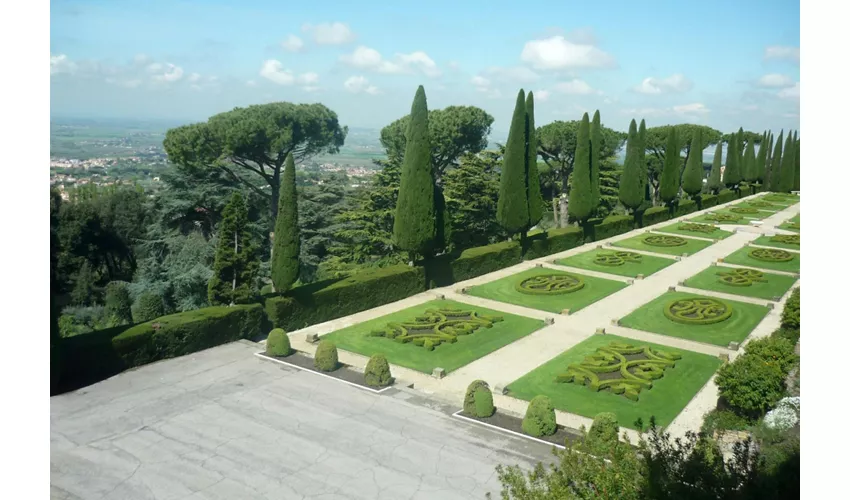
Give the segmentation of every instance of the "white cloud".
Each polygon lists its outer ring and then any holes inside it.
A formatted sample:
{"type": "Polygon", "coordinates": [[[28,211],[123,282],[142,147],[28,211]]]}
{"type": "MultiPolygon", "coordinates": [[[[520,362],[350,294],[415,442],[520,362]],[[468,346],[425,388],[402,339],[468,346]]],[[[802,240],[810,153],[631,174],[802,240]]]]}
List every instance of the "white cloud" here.
{"type": "Polygon", "coordinates": [[[197,73],[193,73],[189,75],[188,80],[189,82],[194,83],[198,82],[201,78],[201,75],[197,73]]]}
{"type": "Polygon", "coordinates": [[[339,22],[321,23],[317,25],[305,24],[302,27],[302,32],[311,34],[314,42],[320,45],[340,45],[349,43],[354,41],[356,37],[346,24],[339,22]]]}
{"type": "Polygon", "coordinates": [[[281,42],[281,47],[285,50],[289,52],[298,52],[302,50],[304,46],[302,39],[295,35],[289,34],[285,40],[281,42]]]}
{"type": "Polygon", "coordinates": [[[693,103],[691,104],[681,105],[675,106],[674,105],[672,109],[674,113],[683,115],[688,114],[704,114],[710,112],[710,111],[704,104],[700,103],[693,103]]]}
{"type": "Polygon", "coordinates": [[[550,96],[550,91],[546,90],[539,90],[534,93],[535,100],[539,102],[543,102],[547,100],[550,96]]]}
{"type": "Polygon", "coordinates": [[[766,74],[759,78],[757,85],[764,88],[783,88],[793,86],[794,83],[792,79],[785,75],[779,74],[766,74]]]}
{"type": "Polygon", "coordinates": [[[602,92],[593,88],[588,84],[582,80],[578,79],[574,79],[569,81],[559,83],[553,86],[553,89],[559,92],[572,95],[590,95],[595,94],[600,95],[602,92]]]}
{"type": "Polygon", "coordinates": [[[540,75],[527,67],[519,66],[513,67],[492,67],[485,70],[485,74],[503,82],[524,84],[537,82],[540,78],[540,75]]]}
{"type": "Polygon", "coordinates": [[[362,76],[351,76],[343,83],[343,87],[348,91],[355,94],[364,93],[374,95],[379,92],[377,87],[369,84],[368,80],[362,76]]]}
{"type": "Polygon", "coordinates": [[[764,59],[768,60],[772,59],[785,60],[791,61],[799,64],[800,60],[800,47],[782,46],[769,46],[765,48],[764,59]]]}
{"type": "Polygon", "coordinates": [[[701,103],[692,103],[689,104],[673,106],[672,108],[639,108],[625,109],[621,110],[622,113],[636,117],[646,117],[655,116],[655,117],[676,115],[688,117],[690,119],[694,119],[701,115],[708,114],[711,110],[701,103]]]}
{"type": "Polygon", "coordinates": [[[661,78],[649,77],[644,79],[634,90],[639,93],[656,95],[666,93],[679,93],[686,92],[694,86],[691,81],[681,74],[674,74],[666,78],[661,78]]]}
{"type": "Polygon", "coordinates": [[[403,74],[420,73],[433,78],[439,77],[441,73],[435,62],[424,52],[418,51],[407,54],[396,54],[393,61],[386,60],[377,50],[364,46],[358,46],[352,53],[340,56],[340,61],[347,65],[358,69],[390,74],[403,74]]]}
{"type": "Polygon", "coordinates": [[[796,100],[800,100],[800,82],[796,82],[795,85],[781,90],[776,94],[783,99],[796,100]]]}
{"type": "Polygon", "coordinates": [[[152,79],[157,82],[166,83],[170,83],[178,81],[182,78],[184,72],[182,68],[168,62],[164,67],[161,64],[156,71],[151,70],[149,65],[149,71],[154,72],[158,72],[162,71],[162,73],[153,75],[152,79]]]}
{"type": "Polygon", "coordinates": [[[73,61],[69,60],[65,54],[59,54],[55,55],[51,54],[50,59],[50,75],[66,73],[73,73],[76,69],[76,65],[73,61]]]}
{"type": "Polygon", "coordinates": [[[616,65],[615,59],[609,54],[590,44],[570,41],[559,35],[544,39],[533,40],[526,43],[521,54],[521,60],[539,70],[555,70],[585,68],[608,68],[616,65]]]}
{"type": "Polygon", "coordinates": [[[310,72],[304,73],[300,75],[295,75],[291,70],[283,68],[282,63],[277,60],[271,59],[265,61],[262,66],[259,75],[277,84],[287,86],[298,84],[306,87],[315,87],[319,77],[316,73],[310,72]]]}
{"type": "Polygon", "coordinates": [[[486,78],[479,76],[474,76],[469,82],[478,89],[482,91],[486,91],[489,86],[491,82],[486,78]]]}

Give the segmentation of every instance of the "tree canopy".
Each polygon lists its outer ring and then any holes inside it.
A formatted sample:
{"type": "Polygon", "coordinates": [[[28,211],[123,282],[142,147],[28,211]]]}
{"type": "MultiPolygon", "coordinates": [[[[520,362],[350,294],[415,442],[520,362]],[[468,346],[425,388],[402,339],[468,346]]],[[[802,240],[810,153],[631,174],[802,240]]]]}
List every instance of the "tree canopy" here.
{"type": "Polygon", "coordinates": [[[680,148],[679,152],[680,156],[682,148],[686,151],[684,161],[679,165],[686,165],[689,157],[695,133],[699,130],[701,139],[700,144],[702,150],[721,141],[723,136],[720,131],[704,125],[688,124],[680,124],[678,125],[668,125],[648,128],[646,132],[645,149],[651,156],[647,162],[647,174],[649,182],[654,192],[658,192],[662,172],[667,153],[668,136],[671,129],[676,129],[677,142],[680,148]]]}

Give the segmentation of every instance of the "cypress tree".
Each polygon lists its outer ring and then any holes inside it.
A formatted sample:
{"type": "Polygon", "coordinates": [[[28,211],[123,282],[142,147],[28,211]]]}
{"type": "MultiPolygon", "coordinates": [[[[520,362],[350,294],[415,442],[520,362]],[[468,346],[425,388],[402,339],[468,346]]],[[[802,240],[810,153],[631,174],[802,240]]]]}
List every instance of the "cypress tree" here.
{"type": "Polygon", "coordinates": [[[754,183],[757,179],[757,170],[754,146],[754,141],[750,140],[747,144],[745,152],[744,161],[743,178],[749,183],[754,183]]]}
{"type": "Polygon", "coordinates": [[[497,220],[507,232],[512,234],[520,232],[524,234],[528,227],[529,216],[526,180],[527,176],[525,166],[527,160],[525,130],[526,115],[525,110],[525,96],[524,91],[520,90],[517,97],[504,154],[500,182],[500,188],[497,209],[497,220]]]}
{"type": "Polygon", "coordinates": [[[726,166],[723,175],[723,182],[728,188],[732,189],[740,183],[741,179],[741,175],[739,163],[739,155],[737,150],[738,144],[737,135],[733,134],[729,141],[726,160],[726,166]]]}
{"type": "Polygon", "coordinates": [[[781,163],[779,175],[779,191],[789,193],[793,187],[794,177],[794,168],[796,160],[796,154],[794,150],[795,143],[792,132],[789,132],[785,144],[783,157],[781,163]]]}
{"type": "Polygon", "coordinates": [[[436,245],[437,223],[435,203],[435,183],[431,159],[431,148],[428,124],[428,111],[424,87],[420,85],[417,90],[413,101],[406,136],[406,143],[393,228],[393,241],[401,249],[411,253],[411,261],[418,254],[430,257],[436,245]]]}
{"type": "Polygon", "coordinates": [[[287,157],[280,187],[280,195],[278,201],[278,211],[275,223],[275,228],[271,267],[271,277],[275,291],[280,292],[287,291],[298,278],[300,269],[299,261],[300,251],[300,239],[298,219],[297,197],[294,161],[291,152],[287,157]]]}
{"type": "Polygon", "coordinates": [[[591,205],[595,213],[600,204],[600,182],[599,178],[600,166],[600,152],[602,147],[601,124],[600,110],[596,110],[593,117],[590,129],[591,153],[591,205]]]}
{"type": "Polygon", "coordinates": [[[644,198],[644,194],[641,190],[641,169],[638,163],[637,150],[639,146],[639,142],[636,123],[633,118],[630,124],[627,143],[623,172],[620,178],[619,193],[620,202],[627,208],[633,211],[640,206],[644,198]]]}
{"type": "Polygon", "coordinates": [[[795,151],[795,174],[793,186],[793,191],[800,191],[800,144],[799,139],[796,144],[795,151]]]}
{"type": "Polygon", "coordinates": [[[773,146],[774,138],[772,132],[768,131],[768,135],[767,148],[765,152],[764,177],[762,182],[764,191],[768,191],[770,187],[770,183],[772,167],[773,150],[773,146]]]}
{"type": "Polygon", "coordinates": [[[589,117],[585,112],[579,125],[576,138],[576,149],[572,177],[572,183],[569,195],[568,212],[570,216],[584,223],[591,214],[593,209],[592,200],[591,175],[591,146],[589,117]]]}
{"type": "Polygon", "coordinates": [[[670,205],[677,197],[681,183],[679,163],[681,147],[678,142],[677,131],[676,127],[669,127],[665,154],[665,160],[661,176],[659,190],[661,200],[670,205]]]}
{"type": "Polygon", "coordinates": [[[783,131],[781,131],[775,142],[771,163],[770,182],[770,191],[779,192],[780,166],[782,159],[782,151],[783,131]]]}
{"type": "Polygon", "coordinates": [[[638,131],[638,143],[637,154],[641,185],[640,190],[644,200],[648,201],[651,200],[648,183],[648,167],[645,154],[646,148],[646,129],[645,120],[642,118],[638,131]]]}
{"type": "Polygon", "coordinates": [[[218,241],[213,268],[213,275],[208,283],[208,300],[212,305],[231,304],[249,299],[253,294],[253,287],[258,271],[258,261],[255,257],[256,253],[248,228],[248,213],[247,206],[240,192],[235,191],[222,213],[222,219],[218,228],[218,241]]]}
{"type": "Polygon", "coordinates": [[[745,161],[744,162],[745,155],[745,151],[746,143],[743,129],[744,128],[740,127],[737,133],[737,142],[738,162],[740,174],[742,180],[744,179],[745,161]]]}
{"type": "Polygon", "coordinates": [[[682,177],[682,187],[683,191],[693,198],[697,196],[702,190],[703,186],[703,177],[701,137],[701,132],[695,129],[692,139],[687,164],[682,177]]]}
{"type": "Polygon", "coordinates": [[[714,155],[712,166],[707,183],[707,187],[713,194],[717,194],[723,187],[721,180],[722,152],[722,140],[717,143],[714,155]]]}
{"type": "Polygon", "coordinates": [[[755,170],[755,181],[758,183],[763,183],[765,176],[765,164],[767,156],[767,131],[762,136],[758,155],[756,159],[755,170]]]}
{"type": "Polygon", "coordinates": [[[528,227],[532,227],[542,220],[543,210],[543,202],[541,194],[539,176],[537,168],[537,143],[534,114],[534,105],[533,92],[529,91],[527,96],[525,109],[526,119],[526,163],[528,191],[528,208],[529,218],[528,227]]]}

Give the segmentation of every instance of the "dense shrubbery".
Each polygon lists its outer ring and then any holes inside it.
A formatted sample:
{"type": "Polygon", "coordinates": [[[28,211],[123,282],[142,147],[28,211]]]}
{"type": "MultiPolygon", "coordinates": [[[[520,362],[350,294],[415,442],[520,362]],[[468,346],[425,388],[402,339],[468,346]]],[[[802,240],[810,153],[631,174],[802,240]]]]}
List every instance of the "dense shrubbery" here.
{"type": "Polygon", "coordinates": [[[518,242],[512,241],[508,242],[502,242],[490,245],[468,249],[462,252],[457,258],[447,263],[450,275],[441,277],[441,279],[448,280],[450,279],[452,283],[466,280],[517,264],[522,261],[522,253],[518,242]]]}
{"type": "Polygon", "coordinates": [[[752,423],[750,419],[746,417],[729,410],[716,409],[706,414],[701,428],[701,432],[711,437],[715,431],[738,430],[746,430],[752,423]]]}
{"type": "Polygon", "coordinates": [[[391,374],[389,365],[386,357],[382,354],[376,354],[371,356],[365,368],[364,375],[366,384],[373,387],[383,387],[391,385],[394,380],[391,374]]]}
{"type": "Polygon", "coordinates": [[[326,340],[321,340],[319,343],[315,354],[314,363],[315,368],[322,371],[329,372],[336,370],[339,366],[338,357],[338,353],[336,345],[332,341],[326,340]]]}
{"type": "Polygon", "coordinates": [[[529,246],[524,256],[526,260],[535,259],[581,246],[584,242],[584,231],[578,227],[566,227],[568,228],[554,229],[550,230],[545,234],[536,235],[529,238],[529,246]]]}
{"type": "Polygon", "coordinates": [[[281,357],[288,356],[292,351],[289,337],[283,329],[275,328],[269,334],[266,343],[266,352],[268,355],[281,357]]]}
{"type": "Polygon", "coordinates": [[[800,288],[796,288],[792,293],[787,300],[781,316],[781,324],[783,328],[794,329],[800,330],[800,288]]]}
{"type": "Polygon", "coordinates": [[[753,340],[747,344],[745,350],[745,355],[757,357],[769,363],[776,363],[783,372],[787,372],[797,361],[797,357],[794,351],[794,345],[788,339],[778,336],[771,336],[753,340]]]}
{"type": "Polygon", "coordinates": [[[555,412],[550,399],[545,396],[541,395],[533,398],[529,404],[524,418],[522,422],[522,428],[525,433],[535,437],[539,437],[551,435],[555,433],[557,429],[556,418],[555,412]]]}
{"type": "Polygon", "coordinates": [[[132,311],[131,312],[132,303],[128,288],[127,283],[114,281],[107,284],[105,296],[105,309],[107,314],[113,318],[117,324],[128,324],[133,322],[132,311]]]}
{"type": "Polygon", "coordinates": [[[669,208],[665,206],[658,206],[656,207],[652,207],[643,212],[640,226],[645,227],[669,220],[671,216],[669,208]]]}
{"type": "Polygon", "coordinates": [[[720,395],[735,410],[746,415],[757,416],[761,415],[770,408],[785,395],[785,380],[786,374],[782,369],[779,363],[764,360],[759,357],[744,354],[719,369],[716,380],[720,395]]]}

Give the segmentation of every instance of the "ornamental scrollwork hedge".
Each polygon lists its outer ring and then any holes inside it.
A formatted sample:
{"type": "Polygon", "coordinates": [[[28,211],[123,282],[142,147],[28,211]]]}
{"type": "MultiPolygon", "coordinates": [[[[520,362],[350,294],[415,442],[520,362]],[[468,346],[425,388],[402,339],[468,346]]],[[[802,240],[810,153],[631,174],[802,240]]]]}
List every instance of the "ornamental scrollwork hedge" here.
{"type": "Polygon", "coordinates": [[[717,222],[729,222],[733,223],[739,221],[742,217],[736,214],[718,213],[710,213],[703,216],[707,220],[711,220],[717,222]]]}
{"type": "Polygon", "coordinates": [[[615,252],[601,252],[595,256],[593,261],[595,264],[612,267],[624,265],[626,263],[640,263],[642,260],[642,255],[638,253],[626,251],[617,251],[615,252]]]}
{"type": "Polygon", "coordinates": [[[653,380],[661,379],[666,369],[675,367],[676,361],[682,358],[677,352],[656,350],[648,346],[635,346],[619,342],[613,342],[608,345],[597,349],[595,353],[588,356],[579,364],[568,365],[566,372],[557,376],[556,382],[583,385],[596,392],[606,390],[638,402],[640,391],[653,388],[653,380]]]}
{"type": "Polygon", "coordinates": [[[576,275],[568,274],[549,274],[539,275],[527,278],[517,283],[516,288],[520,293],[535,295],[556,295],[572,293],[581,289],[586,285],[582,278],[576,275]]]}
{"type": "Polygon", "coordinates": [[[642,241],[647,245],[659,247],[670,247],[683,246],[687,244],[688,240],[679,236],[665,235],[658,235],[656,234],[644,237],[642,241]]]}
{"type": "Polygon", "coordinates": [[[697,297],[693,298],[679,299],[670,302],[665,306],[664,311],[665,316],[672,321],[682,324],[695,325],[709,325],[718,323],[727,320],[732,316],[733,310],[732,306],[725,302],[718,299],[707,297],[697,297]]]}
{"type": "Polygon", "coordinates": [[[776,235],[770,238],[770,241],[773,242],[800,246],[800,234],[795,234],[793,235],[776,235]]]}
{"type": "Polygon", "coordinates": [[[752,258],[767,262],[787,262],[794,259],[794,255],[787,251],[779,249],[757,248],[750,251],[748,255],[752,258]]]}
{"type": "Polygon", "coordinates": [[[771,203],[764,201],[752,201],[748,204],[753,207],[764,208],[778,208],[777,206],[771,203]]]}
{"type": "Polygon", "coordinates": [[[678,230],[708,234],[715,232],[719,229],[715,225],[697,223],[683,222],[678,225],[678,230]]]}
{"type": "Polygon", "coordinates": [[[738,268],[727,271],[717,273],[719,282],[731,286],[746,287],[751,286],[756,282],[767,282],[763,272],[753,269],[738,268]]]}
{"type": "Polygon", "coordinates": [[[759,212],[760,211],[756,208],[744,207],[732,207],[728,210],[734,213],[741,214],[758,214],[759,212]]]}
{"type": "Polygon", "coordinates": [[[455,343],[459,336],[471,334],[481,328],[491,328],[493,324],[504,320],[499,316],[491,316],[472,311],[448,308],[428,309],[420,316],[415,317],[413,321],[388,323],[383,329],[374,330],[368,335],[374,337],[384,337],[402,343],[411,343],[431,351],[442,343],[455,343]]]}

